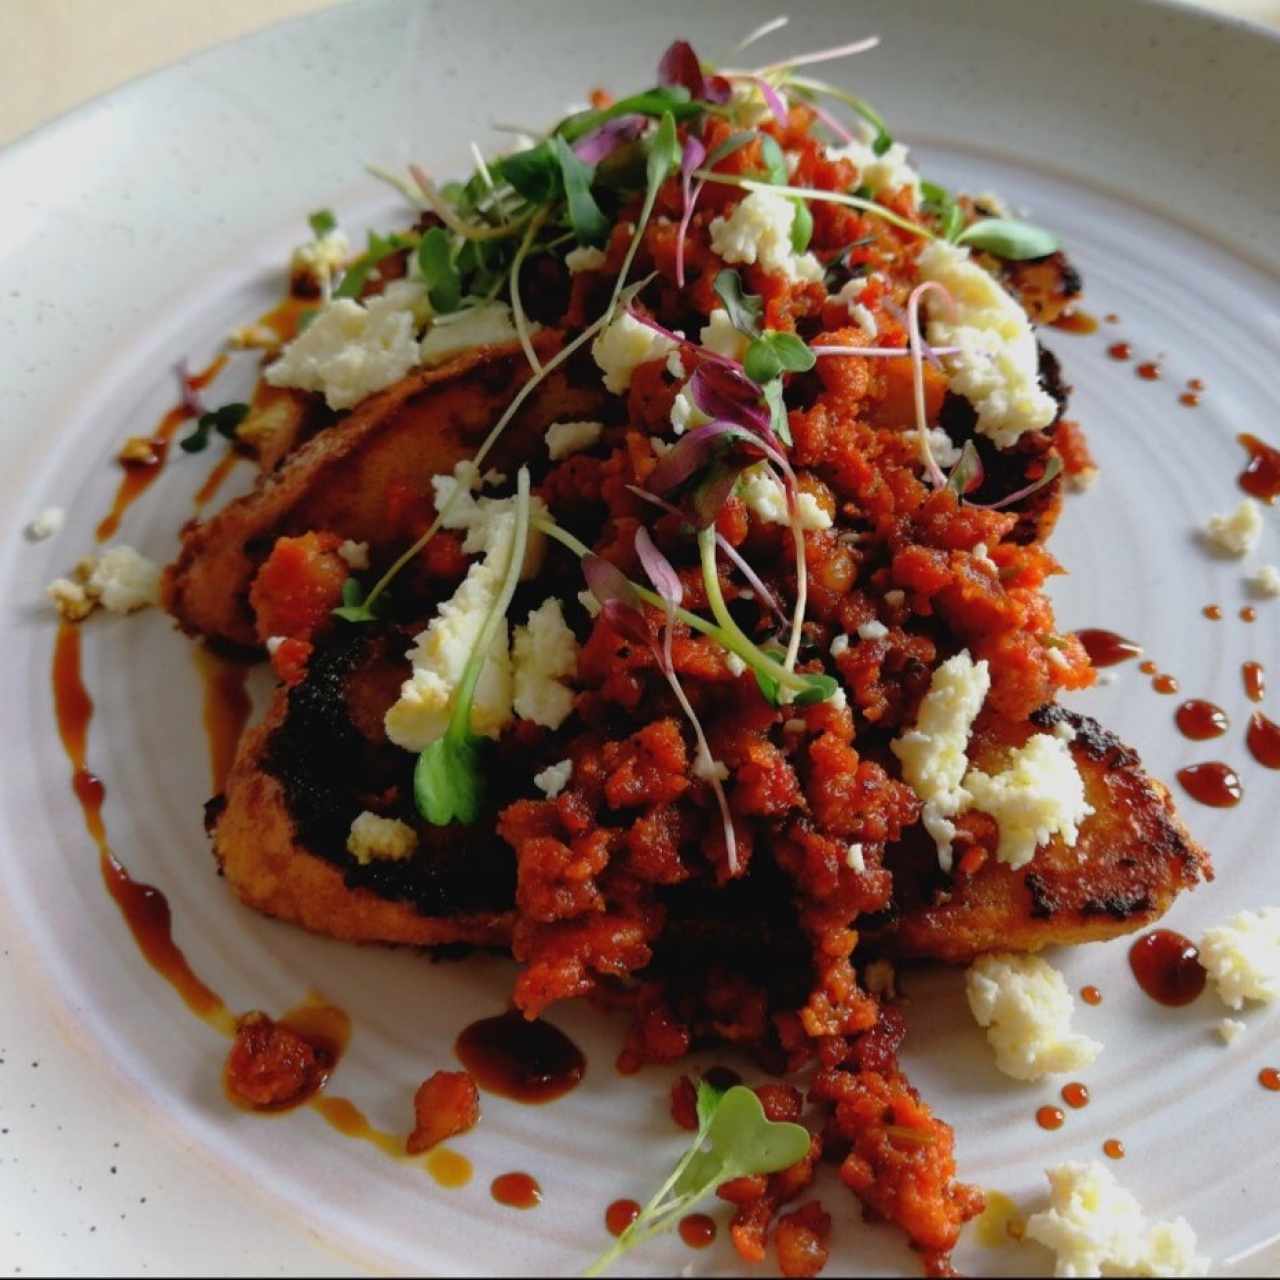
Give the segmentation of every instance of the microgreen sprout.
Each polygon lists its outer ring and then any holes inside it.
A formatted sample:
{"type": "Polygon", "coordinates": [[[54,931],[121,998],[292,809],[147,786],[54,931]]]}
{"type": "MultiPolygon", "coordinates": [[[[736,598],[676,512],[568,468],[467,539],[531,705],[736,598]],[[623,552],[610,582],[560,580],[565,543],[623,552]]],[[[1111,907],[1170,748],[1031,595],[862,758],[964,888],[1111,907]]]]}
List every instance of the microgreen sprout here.
{"type": "Polygon", "coordinates": [[[691,137],[687,140],[682,159],[682,181],[686,194],[682,218],[678,228],[676,268],[678,285],[684,288],[684,241],[693,213],[694,208],[706,184],[705,179],[700,179],[690,191],[689,179],[699,166],[709,170],[730,154],[753,141],[757,136],[754,131],[742,130],[732,134],[707,156],[701,143],[691,137]],[[691,158],[691,144],[695,142],[704,151],[704,159],[695,160],[686,171],[686,162],[691,158]]]}
{"type": "MultiPolygon", "coordinates": [[[[809,95],[823,94],[840,102],[852,110],[874,129],[875,133],[870,147],[876,156],[883,156],[893,146],[893,139],[882,116],[867,101],[824,81],[795,75],[790,71],[786,75],[787,87],[809,95]]],[[[800,65],[791,61],[790,67],[800,65]]]]}
{"type": "Polygon", "coordinates": [[[461,300],[462,288],[460,273],[452,254],[448,234],[440,227],[432,227],[424,233],[416,251],[417,265],[427,288],[432,307],[438,313],[447,313],[457,310],[461,300]]]}
{"type": "Polygon", "coordinates": [[[743,367],[748,377],[758,384],[764,384],[778,377],[784,372],[805,372],[812,368],[815,362],[814,352],[795,333],[767,330],[751,343],[745,356],[743,367]]]}
{"type": "Polygon", "coordinates": [[[938,219],[940,233],[943,239],[954,242],[964,226],[964,213],[947,189],[928,181],[921,181],[922,210],[933,215],[938,219]]]}
{"type": "Polygon", "coordinates": [[[786,26],[790,19],[785,15],[780,15],[755,28],[734,47],[732,53],[738,53],[744,50],[761,39],[786,26]]]}
{"type": "Polygon", "coordinates": [[[342,606],[333,610],[334,615],[348,622],[357,623],[370,623],[383,616],[386,599],[374,600],[366,597],[363,587],[355,577],[349,577],[342,585],[342,606]]]}
{"type": "Polygon", "coordinates": [[[492,650],[494,639],[511,603],[524,562],[530,519],[530,482],[527,467],[518,472],[510,553],[502,585],[487,613],[454,694],[454,700],[446,733],[420,753],[414,772],[414,798],[419,812],[433,825],[442,826],[456,821],[468,826],[477,820],[485,789],[480,763],[483,740],[471,730],[472,705],[478,680],[492,650]]]}
{"type": "Polygon", "coordinates": [[[763,304],[761,296],[745,292],[738,272],[730,268],[723,268],[715,277],[713,288],[723,305],[733,327],[752,340],[760,335],[763,304]]]}
{"type": "Polygon", "coordinates": [[[976,447],[972,440],[966,440],[960,455],[947,477],[947,485],[958,497],[962,497],[980,487],[984,479],[985,471],[976,447]]]}
{"type": "Polygon", "coordinates": [[[527,360],[536,374],[542,367],[531,340],[519,285],[520,270],[534,240],[548,213],[544,207],[531,221],[513,258],[510,272],[509,291],[512,313],[518,337],[527,360]]]}
{"type": "Polygon", "coordinates": [[[368,233],[366,251],[348,266],[337,288],[333,290],[333,298],[359,298],[371,274],[383,260],[401,250],[413,247],[413,240],[394,233],[385,238],[371,229],[368,233]]]}
{"type": "Polygon", "coordinates": [[[242,403],[229,403],[215,410],[202,413],[193,431],[179,442],[181,448],[188,453],[202,452],[207,446],[211,432],[215,431],[230,441],[234,441],[236,430],[248,415],[249,405],[242,403]]]}
{"type": "Polygon", "coordinates": [[[913,366],[913,384],[915,416],[921,451],[931,481],[936,488],[945,485],[946,479],[933,456],[930,444],[925,402],[923,368],[923,340],[920,329],[919,308],[922,297],[931,290],[938,292],[953,312],[956,306],[949,292],[941,284],[929,281],[916,286],[909,296],[907,312],[908,316],[907,328],[913,366]]]}
{"type": "Polygon", "coordinates": [[[330,209],[321,209],[311,213],[308,218],[308,223],[316,239],[320,240],[331,234],[337,228],[337,219],[330,209]]]}
{"type": "Polygon", "coordinates": [[[697,1129],[688,1150],[680,1159],[665,1182],[616,1241],[584,1273],[589,1277],[600,1275],[624,1253],[674,1226],[692,1207],[724,1183],[740,1177],[778,1172],[799,1162],[809,1150],[811,1140],[808,1130],[796,1123],[768,1121],[757,1094],[740,1084],[722,1094],[704,1081],[697,1086],[697,1129]]]}
{"type": "Polygon", "coordinates": [[[1028,223],[1006,218],[989,218],[972,223],[955,237],[956,243],[970,246],[1010,261],[1030,260],[1050,255],[1060,249],[1060,241],[1053,233],[1028,223]]]}
{"type": "Polygon", "coordinates": [[[1046,459],[1044,471],[1041,476],[1018,490],[993,503],[985,504],[970,504],[977,506],[982,506],[990,510],[1001,510],[1029,496],[1054,480],[1063,471],[1063,461],[1057,453],[1053,453],[1046,459]]]}

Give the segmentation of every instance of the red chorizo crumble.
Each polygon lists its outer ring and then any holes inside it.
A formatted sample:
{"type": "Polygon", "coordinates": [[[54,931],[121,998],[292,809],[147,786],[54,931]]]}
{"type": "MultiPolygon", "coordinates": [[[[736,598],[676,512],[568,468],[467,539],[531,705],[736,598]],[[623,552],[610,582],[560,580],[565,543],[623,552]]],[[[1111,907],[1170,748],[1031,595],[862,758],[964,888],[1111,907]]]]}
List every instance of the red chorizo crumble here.
{"type": "Polygon", "coordinates": [[[254,1109],[277,1110],[296,1105],[318,1092],[324,1086],[333,1064],[332,1055],[326,1050],[311,1043],[291,1027],[276,1022],[264,1013],[254,1011],[239,1018],[234,1040],[226,1061],[225,1078],[228,1091],[233,1099],[254,1109]]]}
{"type": "Polygon", "coordinates": [[[422,1154],[449,1138],[473,1128],[480,1118],[478,1090],[473,1078],[468,1071],[440,1071],[435,1072],[418,1087],[414,1097],[415,1127],[406,1139],[405,1150],[410,1155],[422,1154]]]}

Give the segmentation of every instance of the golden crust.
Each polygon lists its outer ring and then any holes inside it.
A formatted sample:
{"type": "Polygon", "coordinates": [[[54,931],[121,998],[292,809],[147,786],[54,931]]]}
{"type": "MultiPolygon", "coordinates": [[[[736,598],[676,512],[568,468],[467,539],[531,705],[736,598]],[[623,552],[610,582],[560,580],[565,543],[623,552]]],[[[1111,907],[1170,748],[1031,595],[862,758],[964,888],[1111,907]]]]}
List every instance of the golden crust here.
{"type": "Polygon", "coordinates": [[[1068,849],[1058,836],[1038,851],[1031,863],[1016,871],[990,857],[973,876],[958,875],[950,886],[938,870],[935,849],[916,827],[912,839],[889,851],[886,862],[893,872],[896,919],[874,939],[896,954],[965,963],[988,951],[1035,951],[1049,945],[1068,945],[1115,937],[1148,926],[1166,912],[1177,894],[1213,876],[1207,852],[1194,841],[1178,817],[1167,789],[1145,772],[1135,753],[1091,719],[1052,705],[1037,712],[1032,722],[1017,725],[984,716],[969,746],[971,759],[979,768],[998,768],[1007,750],[1023,744],[1030,735],[1065,720],[1077,733],[1070,747],[1095,812],[1082,824],[1077,845],[1068,849]]]}

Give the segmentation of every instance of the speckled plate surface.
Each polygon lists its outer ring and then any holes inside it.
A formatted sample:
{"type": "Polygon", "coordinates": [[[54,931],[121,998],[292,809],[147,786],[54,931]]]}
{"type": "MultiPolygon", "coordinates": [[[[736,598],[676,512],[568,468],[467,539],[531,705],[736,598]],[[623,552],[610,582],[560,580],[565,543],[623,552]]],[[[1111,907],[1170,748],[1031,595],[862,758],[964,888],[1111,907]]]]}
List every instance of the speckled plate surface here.
{"type": "MultiPolygon", "coordinates": [[[[6,735],[0,806],[5,891],[0,906],[0,1264],[9,1272],[576,1272],[602,1246],[604,1205],[652,1187],[679,1147],[664,1112],[668,1072],[620,1080],[610,1066],[622,1027],[577,1007],[553,1015],[590,1055],[583,1086],[544,1109],[486,1098],[484,1124],[454,1144],[476,1167],[468,1187],[446,1192],[420,1170],[340,1137],[310,1110],[266,1120],[230,1110],[218,1083],[224,1044],[143,961],[99,877],[52,720],[49,668],[54,629],[41,587],[86,552],[116,480],[110,456],[125,436],[148,430],[170,402],[169,362],[211,357],[224,331],[270,304],[307,210],[329,203],[349,226],[396,211],[361,166],[423,158],[440,174],[465,165],[468,139],[492,144],[491,121],[545,121],[594,84],[639,85],[676,34],[716,59],[773,10],[766,6],[450,3],[354,5],[274,29],[122,89],[0,154],[0,431],[5,451],[1,697],[6,735]],[[489,1198],[488,1181],[511,1168],[533,1172],[544,1188],[543,1206],[523,1216],[489,1198]],[[26,545],[20,527],[50,503],[69,508],[68,526],[50,543],[26,545]]],[[[1280,44],[1256,30],[1158,4],[917,3],[809,4],[765,56],[880,32],[883,48],[841,71],[882,108],[929,177],[973,191],[996,190],[1060,231],[1085,277],[1090,311],[1121,317],[1092,336],[1051,333],[1103,471],[1096,489],[1069,504],[1053,549],[1071,572],[1054,590],[1062,626],[1104,625],[1137,638],[1184,689],[1227,708],[1233,729],[1219,744],[1189,744],[1173,733],[1172,706],[1131,666],[1076,701],[1137,747],[1159,777],[1195,760],[1221,756],[1241,769],[1246,799],[1235,811],[1209,811],[1180,796],[1188,823],[1215,853],[1218,880],[1176,904],[1170,923],[1191,935],[1246,905],[1280,902],[1274,823],[1280,778],[1247,760],[1239,663],[1254,658],[1280,673],[1280,602],[1251,601],[1245,574],[1280,555],[1280,515],[1269,511],[1262,548],[1246,563],[1212,559],[1193,536],[1205,517],[1237,502],[1238,430],[1276,438],[1274,380],[1280,349],[1280,44]],[[1151,384],[1105,354],[1121,338],[1164,370],[1151,384]],[[1192,376],[1207,384],[1196,410],[1176,398],[1192,376]]],[[[910,972],[906,1060],[915,1082],[958,1131],[962,1176],[1032,1206],[1043,1198],[1045,1164],[1097,1157],[1104,1138],[1121,1137],[1130,1153],[1115,1169],[1154,1215],[1186,1214],[1220,1270],[1276,1273],[1279,1098],[1256,1085],[1259,1067],[1280,1064],[1280,1011],[1250,1010],[1247,1035],[1228,1050],[1210,1031],[1224,1011],[1211,993],[1179,1012],[1150,1005],[1134,987],[1121,942],[1056,955],[1072,986],[1099,985],[1106,999],[1076,1022],[1107,1047],[1085,1079],[1094,1101],[1049,1135],[1032,1118],[1062,1082],[1018,1086],[997,1074],[953,972],[910,972]]],[[[463,1022],[501,1008],[511,969],[496,958],[434,966],[407,952],[343,949],[240,909],[214,875],[200,823],[210,777],[190,648],[158,613],[85,627],[85,677],[97,705],[88,759],[106,783],[109,839],[132,872],[168,895],[179,945],[233,1009],[284,1010],[314,988],[352,1013],[353,1043],[331,1085],[385,1130],[404,1131],[414,1084],[442,1065],[463,1022]]],[[[179,458],[127,517],[120,537],[163,561],[211,460],[179,458]]],[[[820,1192],[837,1221],[832,1273],[915,1272],[915,1261],[889,1229],[868,1226],[828,1175],[820,1192]]],[[[704,1254],[662,1241],[628,1263],[631,1271],[734,1272],[725,1234],[704,1254]]],[[[966,1273],[1046,1273],[1050,1258],[1035,1247],[986,1249],[968,1235],[956,1259],[966,1273]]],[[[252,375],[246,362],[224,373],[214,399],[232,399],[252,375]]]]}

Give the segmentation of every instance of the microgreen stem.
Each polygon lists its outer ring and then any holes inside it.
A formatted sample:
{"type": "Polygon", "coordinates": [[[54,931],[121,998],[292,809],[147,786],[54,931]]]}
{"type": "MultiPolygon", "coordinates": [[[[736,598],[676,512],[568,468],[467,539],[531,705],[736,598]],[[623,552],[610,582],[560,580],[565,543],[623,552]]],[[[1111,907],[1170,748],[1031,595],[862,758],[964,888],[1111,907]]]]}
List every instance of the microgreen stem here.
{"type": "Polygon", "coordinates": [[[776,185],[748,178],[700,169],[694,171],[694,176],[714,183],[733,186],[750,191],[761,191],[838,204],[872,213],[893,225],[930,240],[939,238],[931,230],[896,213],[877,202],[844,193],[785,185],[776,185]]]}
{"type": "Polygon", "coordinates": [[[413,164],[408,167],[420,193],[419,202],[424,202],[452,231],[468,240],[492,240],[509,238],[521,230],[533,215],[533,212],[498,226],[479,226],[462,220],[420,165],[413,164]]]}
{"type": "Polygon", "coordinates": [[[838,59],[874,49],[880,44],[879,36],[871,36],[845,45],[790,57],[757,69],[755,74],[762,75],[785,72],[797,66],[810,65],[838,59]]]}
{"type": "MultiPolygon", "coordinates": [[[[515,396],[483,442],[471,461],[476,474],[495,443],[516,413],[544,378],[565,362],[603,327],[610,317],[610,313],[606,311],[530,378],[515,396]]],[[[364,602],[370,608],[403,568],[415,558],[435,535],[462,498],[464,486],[459,483],[424,534],[393,563],[373,587],[364,602]]]]}
{"type": "Polygon", "coordinates": [[[953,310],[955,305],[951,296],[943,286],[935,282],[924,282],[912,290],[908,303],[908,336],[913,366],[913,384],[915,415],[921,450],[931,482],[938,489],[946,484],[946,478],[933,456],[929,438],[929,430],[926,418],[923,369],[923,341],[920,329],[919,310],[921,297],[931,289],[938,291],[953,310]]]}
{"type": "Polygon", "coordinates": [[[789,672],[793,671],[798,655],[807,604],[807,566],[804,537],[798,514],[796,485],[792,474],[785,482],[789,519],[795,549],[797,588],[790,635],[784,665],[789,672]]]}
{"type": "Polygon", "coordinates": [[[519,288],[520,271],[534,239],[545,222],[550,209],[543,207],[530,221],[512,262],[510,273],[510,293],[512,313],[519,340],[531,367],[535,373],[541,372],[542,367],[531,341],[519,288]]]}

